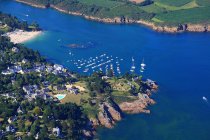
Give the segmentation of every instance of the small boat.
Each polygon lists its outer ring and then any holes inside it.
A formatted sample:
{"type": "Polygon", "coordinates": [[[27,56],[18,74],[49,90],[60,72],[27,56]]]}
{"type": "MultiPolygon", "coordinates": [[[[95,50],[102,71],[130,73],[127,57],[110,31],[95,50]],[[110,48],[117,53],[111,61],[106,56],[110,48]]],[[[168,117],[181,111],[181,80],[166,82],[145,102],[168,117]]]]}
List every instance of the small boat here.
{"type": "Polygon", "coordinates": [[[134,60],[135,61],[133,57],[132,58],[132,66],[135,70],[134,60]]]}
{"type": "Polygon", "coordinates": [[[209,100],[204,96],[203,95],[202,99],[207,102],[209,100]]]}
{"type": "Polygon", "coordinates": [[[87,68],[82,72],[86,72],[84,73],[88,72],[89,69],[87,68]]]}
{"type": "Polygon", "coordinates": [[[133,68],[132,70],[131,68],[130,72],[134,72],[133,68]]]}
{"type": "Polygon", "coordinates": [[[144,59],[143,58],[141,65],[141,67],[145,67],[147,65],[144,63],[144,59]]]}

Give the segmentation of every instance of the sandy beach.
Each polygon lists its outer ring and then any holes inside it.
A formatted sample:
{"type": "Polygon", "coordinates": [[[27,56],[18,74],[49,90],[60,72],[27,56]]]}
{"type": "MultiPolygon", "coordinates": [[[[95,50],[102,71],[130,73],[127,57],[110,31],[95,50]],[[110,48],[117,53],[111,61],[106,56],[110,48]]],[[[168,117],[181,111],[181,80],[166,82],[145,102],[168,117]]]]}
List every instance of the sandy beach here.
{"type": "Polygon", "coordinates": [[[20,30],[15,30],[15,31],[7,33],[6,36],[8,36],[11,40],[11,42],[16,43],[23,43],[36,37],[41,34],[41,31],[29,31],[31,32],[20,30]]]}

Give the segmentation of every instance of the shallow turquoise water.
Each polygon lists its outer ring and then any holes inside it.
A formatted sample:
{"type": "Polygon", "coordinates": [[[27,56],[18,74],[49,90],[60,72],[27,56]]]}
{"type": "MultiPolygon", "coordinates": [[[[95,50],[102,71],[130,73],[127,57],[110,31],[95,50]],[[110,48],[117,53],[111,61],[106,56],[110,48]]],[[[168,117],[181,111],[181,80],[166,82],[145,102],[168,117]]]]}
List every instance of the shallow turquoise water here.
{"type": "Polygon", "coordinates": [[[60,100],[61,100],[67,95],[62,94],[58,94],[56,97],[60,100]]]}
{"type": "Polygon", "coordinates": [[[77,70],[76,67],[67,61],[71,59],[84,58],[88,58],[92,56],[97,56],[106,53],[110,55],[117,56],[124,59],[122,63],[122,71],[128,71],[131,65],[131,57],[134,57],[136,61],[140,63],[143,58],[148,67],[143,76],[156,80],[160,86],[158,93],[153,96],[158,103],[150,107],[151,111],[150,115],[143,114],[133,115],[127,115],[124,120],[118,123],[114,129],[106,129],[102,128],[98,130],[98,137],[101,139],[113,139],[160,140],[209,140],[210,124],[210,105],[202,100],[202,96],[207,97],[210,101],[210,33],[188,33],[172,35],[168,34],[157,33],[138,25],[111,25],[88,21],[82,18],[68,15],[60,13],[51,9],[39,9],[35,8],[11,1],[3,1],[0,2],[0,10],[7,13],[14,15],[21,19],[31,21],[37,21],[45,31],[42,36],[32,41],[26,43],[27,47],[38,50],[50,60],[63,65],[72,70],[77,70]],[[82,44],[88,44],[88,41],[92,43],[93,47],[82,49],[72,49],[60,46],[73,43],[82,44]],[[70,50],[75,56],[68,55],[70,50]],[[29,17],[24,16],[28,13],[29,17]]]}

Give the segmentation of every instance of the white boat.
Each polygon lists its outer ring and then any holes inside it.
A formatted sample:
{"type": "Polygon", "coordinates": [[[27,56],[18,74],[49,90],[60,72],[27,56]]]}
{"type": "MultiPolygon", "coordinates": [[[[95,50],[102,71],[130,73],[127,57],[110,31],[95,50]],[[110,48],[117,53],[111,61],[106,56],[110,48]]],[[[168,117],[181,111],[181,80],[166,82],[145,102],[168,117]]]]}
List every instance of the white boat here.
{"type": "Polygon", "coordinates": [[[88,68],[86,69],[82,72],[86,72],[84,73],[88,72],[89,69],[88,68]]]}
{"type": "Polygon", "coordinates": [[[134,58],[132,56],[132,65],[130,71],[133,72],[134,72],[135,68],[136,68],[134,64],[134,58]]]}
{"type": "Polygon", "coordinates": [[[134,65],[130,68],[135,69],[136,67],[134,65]]]}
{"type": "Polygon", "coordinates": [[[144,63],[144,59],[143,58],[141,65],[141,67],[145,67],[147,65],[144,63]]]}
{"type": "Polygon", "coordinates": [[[208,99],[204,96],[201,98],[205,101],[208,101],[208,99]]]}

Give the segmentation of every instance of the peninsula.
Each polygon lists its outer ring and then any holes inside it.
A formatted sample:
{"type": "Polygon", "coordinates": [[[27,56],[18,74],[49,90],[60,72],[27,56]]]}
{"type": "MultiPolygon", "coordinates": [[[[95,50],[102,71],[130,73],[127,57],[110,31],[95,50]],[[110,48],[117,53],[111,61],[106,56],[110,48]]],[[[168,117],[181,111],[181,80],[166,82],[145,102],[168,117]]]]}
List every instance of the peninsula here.
{"type": "Polygon", "coordinates": [[[208,14],[210,11],[210,2],[206,0],[144,0],[63,0],[59,1],[53,0],[47,1],[49,0],[16,0],[16,1],[40,8],[48,8],[50,7],[62,12],[74,15],[82,16],[87,19],[108,23],[119,23],[117,24],[134,23],[141,24],[147,26],[156,31],[163,32],[168,32],[173,33],[189,31],[190,32],[206,32],[210,31],[210,15],[208,14]]]}
{"type": "Polygon", "coordinates": [[[15,17],[10,16],[12,15],[8,15],[6,14],[0,13],[0,34],[2,34],[2,36],[6,36],[10,38],[10,41],[16,44],[17,43],[23,43],[36,37],[41,34],[41,31],[38,24],[35,22],[31,23],[31,25],[28,25],[28,23],[24,21],[25,22],[21,22],[15,17]]]}
{"type": "Polygon", "coordinates": [[[89,76],[81,75],[65,68],[61,65],[49,62],[39,54],[39,52],[31,50],[20,44],[13,44],[8,37],[2,35],[10,31],[21,30],[28,30],[29,26],[26,22],[24,23],[17,20],[16,18],[6,14],[0,13],[0,20],[3,26],[6,24],[7,29],[1,30],[0,41],[0,125],[0,139],[24,139],[22,140],[34,139],[92,139],[95,132],[95,128],[100,125],[110,128],[114,127],[115,123],[122,119],[124,113],[151,113],[146,107],[155,103],[155,101],[151,98],[151,94],[158,89],[156,82],[149,79],[146,79],[133,73],[129,73],[119,76],[114,76],[111,68],[108,73],[98,72],[94,73],[89,76]],[[23,27],[23,25],[28,25],[23,27]]]}

